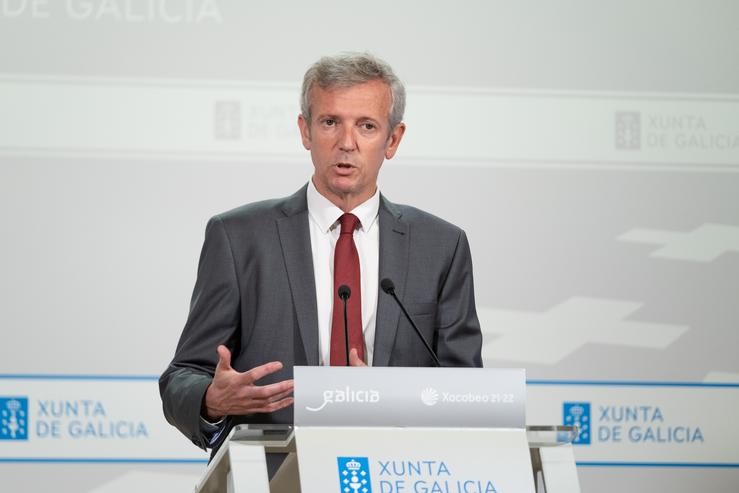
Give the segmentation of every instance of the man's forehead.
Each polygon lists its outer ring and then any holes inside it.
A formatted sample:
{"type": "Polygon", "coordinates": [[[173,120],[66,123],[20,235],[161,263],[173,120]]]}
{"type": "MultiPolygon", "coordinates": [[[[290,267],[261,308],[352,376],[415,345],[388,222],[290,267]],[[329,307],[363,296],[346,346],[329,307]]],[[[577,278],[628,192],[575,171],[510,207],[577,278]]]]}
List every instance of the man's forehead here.
{"type": "Polygon", "coordinates": [[[383,81],[377,80],[358,84],[326,87],[316,86],[311,88],[309,101],[315,113],[330,113],[339,111],[350,113],[369,111],[375,113],[389,111],[391,99],[390,87],[383,81]]]}
{"type": "Polygon", "coordinates": [[[309,95],[311,100],[317,96],[319,97],[323,95],[337,97],[346,96],[351,94],[355,97],[360,97],[360,95],[366,95],[368,99],[376,99],[380,96],[390,97],[390,88],[388,84],[379,79],[355,84],[325,86],[315,85],[311,88],[309,95]]]}

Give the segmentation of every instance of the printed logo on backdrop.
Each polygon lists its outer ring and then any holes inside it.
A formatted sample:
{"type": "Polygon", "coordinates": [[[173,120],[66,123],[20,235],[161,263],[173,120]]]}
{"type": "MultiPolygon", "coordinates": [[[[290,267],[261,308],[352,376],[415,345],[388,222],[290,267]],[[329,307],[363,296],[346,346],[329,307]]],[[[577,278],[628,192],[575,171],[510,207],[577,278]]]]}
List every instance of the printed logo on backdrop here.
{"type": "Polygon", "coordinates": [[[238,101],[216,101],[214,105],[214,137],[218,140],[240,140],[242,133],[242,122],[241,103],[238,101]]]}
{"type": "Polygon", "coordinates": [[[591,407],[592,403],[580,402],[565,402],[563,406],[564,424],[578,426],[580,433],[572,443],[582,445],[618,443],[645,444],[701,444],[705,442],[704,434],[699,424],[679,422],[673,422],[660,406],[648,404],[603,404],[597,403],[591,407]]]}
{"type": "Polygon", "coordinates": [[[739,149],[739,135],[730,117],[722,122],[716,116],[688,113],[646,113],[631,111],[617,111],[615,115],[615,149],[620,150],[638,150],[642,149],[700,151],[730,151],[739,149]]]}
{"type": "Polygon", "coordinates": [[[369,466],[369,459],[366,457],[337,457],[340,489],[341,493],[372,493],[369,466]]]}
{"type": "Polygon", "coordinates": [[[0,375],[0,461],[15,460],[30,462],[39,460],[112,461],[137,459],[173,461],[178,462],[182,460],[204,462],[207,456],[197,449],[183,448],[182,437],[162,418],[161,407],[152,397],[156,395],[156,376],[80,375],[0,375]]]}
{"type": "Polygon", "coordinates": [[[63,2],[53,2],[34,0],[19,0],[11,1],[0,1],[0,18],[13,19],[39,19],[62,18],[72,21],[98,22],[107,21],[135,23],[190,24],[223,23],[223,18],[217,0],[142,0],[138,1],[124,0],[67,0],[63,2]]]}
{"type": "Polygon", "coordinates": [[[80,440],[149,439],[148,425],[141,421],[113,417],[102,401],[85,399],[71,400],[30,399],[26,397],[0,397],[0,440],[48,440],[71,439],[80,440]],[[32,427],[30,417],[33,412],[33,420],[32,427]]]}
{"type": "Polygon", "coordinates": [[[0,440],[28,440],[28,397],[0,397],[0,440]]]}
{"type": "Polygon", "coordinates": [[[591,419],[590,403],[582,402],[565,402],[563,405],[563,421],[564,425],[577,427],[578,435],[572,443],[576,445],[589,445],[591,441],[590,425],[591,419]]]}
{"type": "Polygon", "coordinates": [[[615,112],[615,143],[616,149],[623,150],[636,150],[641,149],[641,114],[638,112],[623,112],[615,112]]]}
{"type": "Polygon", "coordinates": [[[220,141],[258,141],[262,142],[273,141],[280,141],[293,138],[294,134],[294,108],[289,105],[270,104],[266,102],[247,100],[243,102],[238,100],[218,100],[213,103],[213,137],[220,141]]]}

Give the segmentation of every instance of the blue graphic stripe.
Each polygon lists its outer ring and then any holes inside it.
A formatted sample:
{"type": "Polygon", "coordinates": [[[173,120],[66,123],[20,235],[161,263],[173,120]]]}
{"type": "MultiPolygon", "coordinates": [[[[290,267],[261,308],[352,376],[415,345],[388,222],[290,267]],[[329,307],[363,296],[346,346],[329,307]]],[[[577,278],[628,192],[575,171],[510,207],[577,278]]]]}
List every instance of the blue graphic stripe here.
{"type": "Polygon", "coordinates": [[[4,458],[0,457],[0,463],[80,463],[123,463],[127,464],[134,463],[165,464],[208,464],[208,459],[187,459],[165,458],[160,459],[154,458],[59,458],[4,458]]]}
{"type": "MultiPolygon", "coordinates": [[[[160,464],[207,464],[208,459],[184,459],[166,458],[160,459],[148,458],[27,458],[0,458],[0,463],[83,463],[88,464],[92,463],[105,464],[109,463],[113,464],[120,463],[124,464],[137,463],[160,464]]],[[[704,463],[638,462],[608,462],[586,461],[577,461],[576,466],[581,467],[623,467],[656,468],[709,468],[734,469],[739,468],[739,463],[704,463]]]]}
{"type": "Polygon", "coordinates": [[[159,376],[149,375],[96,375],[74,374],[0,374],[0,379],[40,380],[98,380],[103,381],[107,380],[130,381],[155,381],[159,379],[159,376]]]}
{"type": "Polygon", "coordinates": [[[678,462],[674,463],[668,462],[608,462],[586,461],[576,461],[577,467],[622,467],[667,468],[724,468],[728,469],[735,468],[739,468],[739,463],[682,463],[678,462]]]}
{"type": "MultiPolygon", "coordinates": [[[[648,387],[688,387],[721,388],[739,388],[739,382],[702,382],[668,381],[639,381],[617,380],[566,380],[530,379],[525,382],[529,385],[552,385],[575,386],[625,386],[648,387]]],[[[154,381],[159,379],[159,375],[112,375],[90,374],[0,374],[0,379],[43,380],[107,380],[130,381],[154,381]]]]}
{"type": "Polygon", "coordinates": [[[739,383],[683,382],[659,381],[625,381],[593,380],[527,380],[527,385],[552,385],[575,386],[622,386],[645,387],[687,387],[710,388],[739,388],[739,383]]]}

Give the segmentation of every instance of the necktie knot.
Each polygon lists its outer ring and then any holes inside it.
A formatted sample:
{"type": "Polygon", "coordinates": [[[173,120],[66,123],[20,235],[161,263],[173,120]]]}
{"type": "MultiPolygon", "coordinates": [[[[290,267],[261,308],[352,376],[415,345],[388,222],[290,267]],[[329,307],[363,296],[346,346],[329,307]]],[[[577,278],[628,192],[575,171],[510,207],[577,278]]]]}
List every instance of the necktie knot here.
{"type": "Polygon", "coordinates": [[[339,218],[340,226],[340,234],[353,234],[354,230],[356,230],[360,224],[359,219],[354,215],[350,213],[345,213],[339,218]]]}

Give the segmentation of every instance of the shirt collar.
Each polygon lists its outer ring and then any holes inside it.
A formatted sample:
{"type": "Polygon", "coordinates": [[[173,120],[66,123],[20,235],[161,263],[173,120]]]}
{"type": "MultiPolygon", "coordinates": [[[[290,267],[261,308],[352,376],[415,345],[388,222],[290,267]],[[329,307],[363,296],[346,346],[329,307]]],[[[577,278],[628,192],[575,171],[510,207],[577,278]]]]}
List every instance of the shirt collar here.
{"type": "MultiPolygon", "coordinates": [[[[328,233],[337,222],[343,211],[318,192],[311,178],[309,182],[307,190],[307,203],[309,215],[318,226],[323,233],[328,233]]],[[[380,201],[379,188],[372,197],[356,207],[350,212],[359,218],[361,224],[361,228],[365,233],[369,232],[374,225],[378,216],[380,201]]]]}

